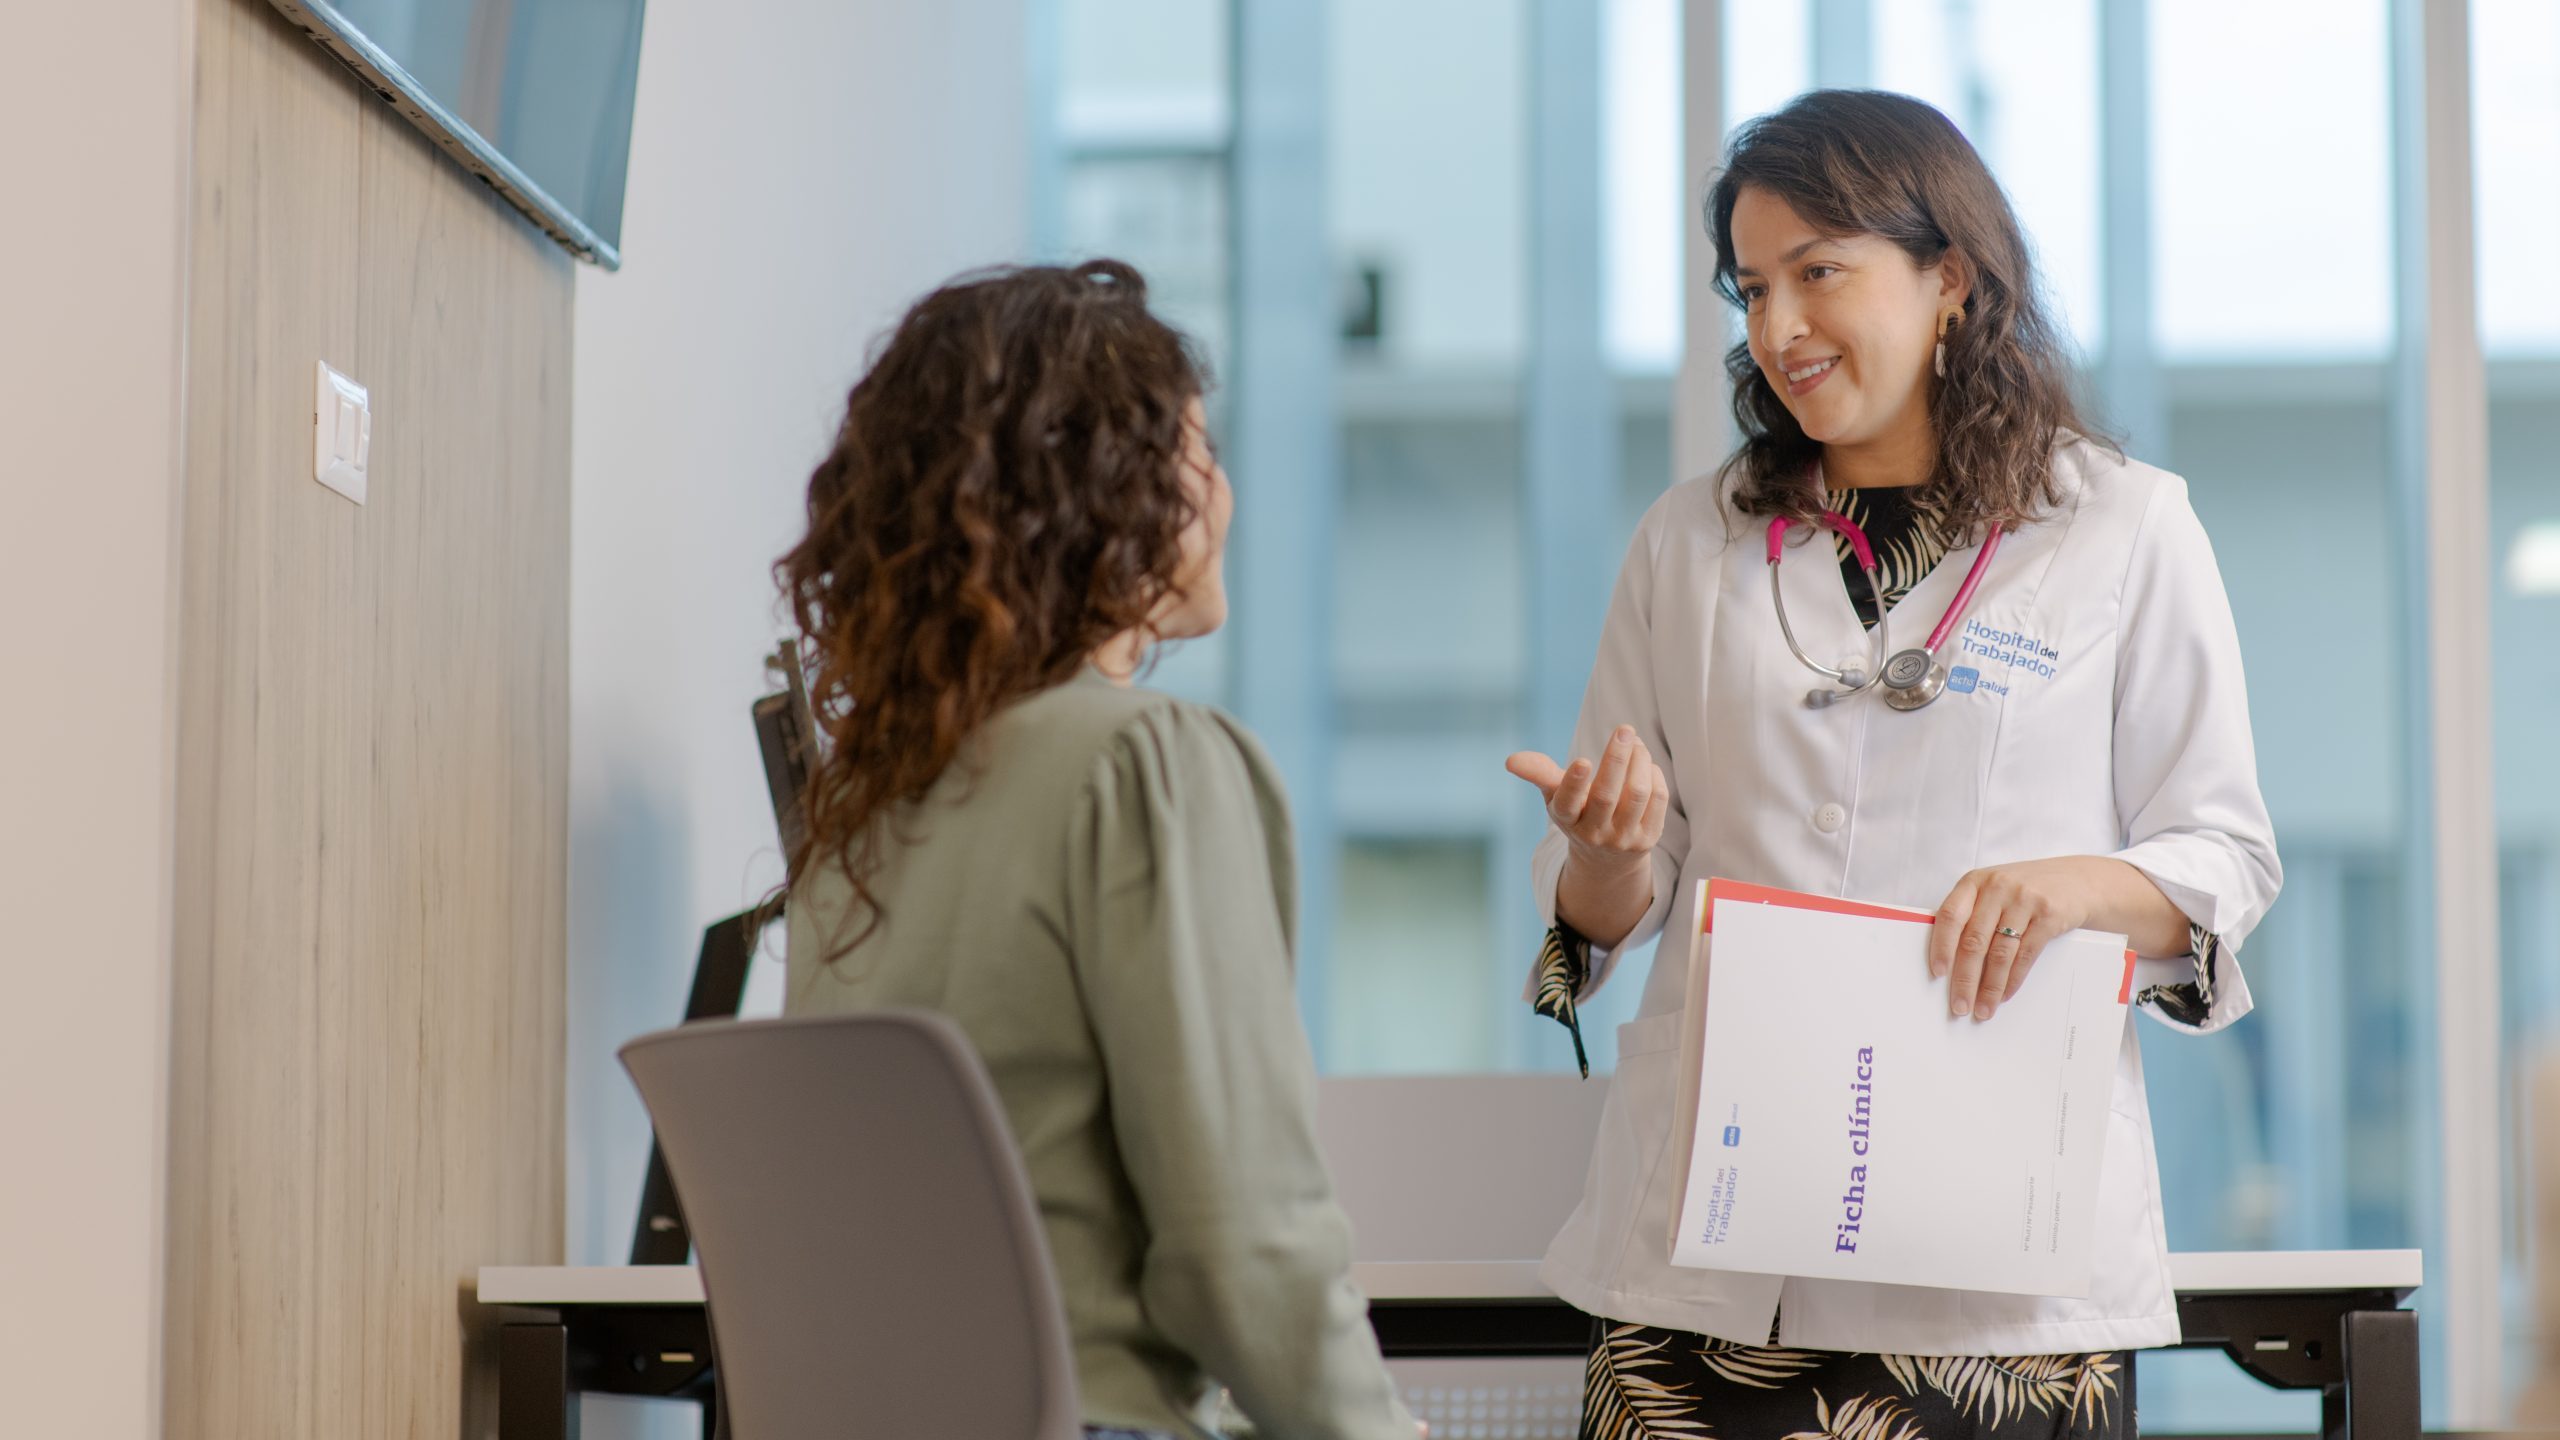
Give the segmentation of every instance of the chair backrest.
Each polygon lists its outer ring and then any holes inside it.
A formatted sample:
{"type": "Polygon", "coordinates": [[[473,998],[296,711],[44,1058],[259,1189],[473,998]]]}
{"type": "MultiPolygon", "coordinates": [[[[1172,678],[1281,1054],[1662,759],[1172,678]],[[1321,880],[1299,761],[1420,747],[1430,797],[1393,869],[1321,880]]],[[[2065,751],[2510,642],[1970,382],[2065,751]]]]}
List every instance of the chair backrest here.
{"type": "Polygon", "coordinates": [[[958,1027],[937,1015],[888,1011],[801,1019],[698,1023],[637,1038],[621,1049],[672,1168],[701,1264],[723,1397],[734,1440],[836,1440],[861,1435],[1067,1440],[1080,1434],[1078,1393],[1060,1303],[1035,1203],[992,1084],[958,1027]]]}

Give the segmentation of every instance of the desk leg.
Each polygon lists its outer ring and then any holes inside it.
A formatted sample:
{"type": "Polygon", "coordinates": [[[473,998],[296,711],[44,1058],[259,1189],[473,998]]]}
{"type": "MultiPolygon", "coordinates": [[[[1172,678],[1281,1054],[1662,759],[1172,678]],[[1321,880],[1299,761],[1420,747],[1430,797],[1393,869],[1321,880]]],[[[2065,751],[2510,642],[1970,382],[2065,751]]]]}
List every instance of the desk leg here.
{"type": "Polygon", "coordinates": [[[2408,1310],[2351,1311],[2342,1318],[2341,1335],[2344,1383],[2323,1389],[2322,1440],[2418,1440],[2421,1420],[2417,1314],[2408,1310]]]}
{"type": "Polygon", "coordinates": [[[577,1440],[579,1429],[578,1397],[570,1389],[565,1325],[556,1323],[509,1324],[502,1328],[500,1355],[499,1440],[577,1440]]]}

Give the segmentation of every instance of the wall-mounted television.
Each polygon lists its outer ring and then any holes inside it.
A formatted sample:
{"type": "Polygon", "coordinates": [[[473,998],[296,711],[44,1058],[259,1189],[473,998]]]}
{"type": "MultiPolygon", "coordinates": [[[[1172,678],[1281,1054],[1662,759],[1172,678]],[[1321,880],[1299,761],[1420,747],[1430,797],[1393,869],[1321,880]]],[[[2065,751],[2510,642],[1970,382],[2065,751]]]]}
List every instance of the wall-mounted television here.
{"type": "Polygon", "coordinates": [[[609,269],[619,267],[622,214],[644,0],[273,0],[275,6],[389,100],[395,108],[572,252],[609,269]]]}

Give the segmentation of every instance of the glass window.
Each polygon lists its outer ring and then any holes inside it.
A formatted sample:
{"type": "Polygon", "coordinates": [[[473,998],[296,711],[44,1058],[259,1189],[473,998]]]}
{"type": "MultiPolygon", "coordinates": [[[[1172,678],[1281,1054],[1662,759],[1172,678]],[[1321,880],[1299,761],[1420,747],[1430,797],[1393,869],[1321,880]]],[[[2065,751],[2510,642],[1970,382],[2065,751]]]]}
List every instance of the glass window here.
{"type": "Polygon", "coordinates": [[[1058,8],[1058,114],[1053,121],[1068,148],[1216,147],[1224,145],[1231,123],[1229,72],[1230,14],[1227,5],[1187,0],[1051,0],[1058,8]]]}
{"type": "Polygon", "coordinates": [[[1334,815],[1340,834],[1301,837],[1340,856],[1340,905],[1310,961],[1331,967],[1318,1051],[1332,1073],[1505,1068],[1516,1026],[1501,996],[1500,920],[1515,910],[1519,882],[1494,860],[1513,855],[1503,754],[1514,748],[1529,674],[1527,541],[1523,531],[1523,378],[1532,347],[1529,11],[1526,0],[1335,0],[1328,5],[1327,186],[1331,247],[1350,305],[1339,350],[1340,504],[1333,544],[1334,815]],[[1443,986],[1432,1003],[1407,1003],[1420,986],[1443,986]]]}
{"type": "MultiPolygon", "coordinates": [[[[1533,639],[1542,552],[1531,501],[1564,490],[1617,501],[1606,565],[1669,474],[1669,375],[1680,361],[1680,247],[1713,157],[1681,155],[1676,0],[1609,0],[1591,7],[1600,62],[1591,299],[1559,317],[1537,237],[1557,216],[1533,166],[1542,85],[1556,84],[1530,0],[1328,0],[1320,88],[1326,293],[1264,298],[1329,316],[1320,380],[1332,397],[1327,592],[1333,617],[1314,638],[1329,689],[1321,814],[1299,838],[1339,865],[1327,913],[1310,916],[1304,960],[1332,976],[1308,1018],[1334,1072],[1564,1067],[1570,1049],[1521,1005],[1525,855],[1535,828],[1499,758],[1530,738],[1538,698],[1586,677],[1533,639]],[[1560,417],[1538,379],[1552,324],[1590,325],[1608,386],[1606,464],[1590,475],[1542,475],[1525,437],[1560,417]]],[[[2162,431],[2137,457],[2182,473],[2220,557],[2247,660],[2263,787],[2283,843],[2287,888],[2244,956],[2259,1012],[2210,1039],[2143,1025],[2171,1246],[2181,1250],[2415,1247],[2432,1151],[2433,981],[2407,833],[2408,806],[2428,803],[2402,728],[2409,653],[2383,367],[2394,334],[2387,0],[2148,0],[2149,273],[2162,431]]],[[[1236,324],[1234,89],[1227,22],[1225,6],[1160,0],[1133,24],[1116,1],[1072,0],[1062,41],[1077,60],[1059,101],[1071,241],[1127,254],[1223,353],[1236,324]],[[1162,31],[1154,61],[1102,52],[1162,31]]],[[[2560,289],[2544,251],[2560,217],[2560,14],[2542,0],[2477,0],[2482,306],[2490,343],[2499,654],[2538,653],[2560,616],[2560,385],[2542,356],[2560,352],[2560,289]]],[[[2015,199],[2052,291],[2085,352],[2099,351],[2107,264],[2098,233],[2102,81],[2096,0],[1869,0],[1864,79],[1931,99],[1967,131],[2015,199]]],[[[2517,1087],[2560,1016],[2560,762],[2540,738],[2560,699],[2549,665],[2503,664],[2497,682],[2509,1041],[2517,1087]]],[[[2266,1389],[2216,1353],[2142,1357],[2143,1419],[2161,1431],[2316,1430],[2317,1396],[2266,1389]]],[[[1820,51],[1811,0],[1723,4],[1725,114],[1763,114],[1846,62],[1820,51]]],[[[1221,699],[1255,661],[1221,638],[1165,667],[1195,694],[1221,699]]],[[[1585,1017],[1599,1065],[1635,985],[1619,983],[1585,1017]]],[[[1292,484],[1291,476],[1238,473],[1238,487],[1292,484]]]]}
{"type": "Polygon", "coordinates": [[[1380,367],[1407,375],[1491,377],[1517,372],[1529,343],[1527,309],[1525,0],[1404,0],[1387,4],[1335,2],[1329,6],[1328,176],[1333,244],[1345,268],[1382,277],[1380,334],[1365,338],[1380,367]]]}
{"type": "Polygon", "coordinates": [[[1681,16],[1676,0],[1608,0],[1605,7],[1602,93],[1604,104],[1604,302],[1607,360],[1618,373],[1667,376],[1676,369],[1682,349],[1682,247],[1685,227],[1696,212],[1690,192],[1697,189],[1682,172],[1681,16]]]}
{"type": "MultiPolygon", "coordinates": [[[[1412,1074],[1481,1072],[1503,1068],[1498,1043],[1510,998],[1485,983],[1483,956],[1494,953],[1497,898],[1516,878],[1493,873],[1493,849],[1481,834],[1442,839],[1415,838],[1408,823],[1393,823],[1380,838],[1349,837],[1342,846],[1341,917],[1333,958],[1340,974],[1368,977],[1363,983],[1332,988],[1333,1013],[1323,1018],[1332,1040],[1331,1069],[1337,1073],[1412,1074]],[[1440,1023],[1417,1026],[1416,1015],[1440,1016],[1440,1023]]],[[[1373,828],[1347,815],[1345,830],[1373,828]]]]}
{"type": "MultiPolygon", "coordinates": [[[[2150,29],[2154,335],[2165,364],[2165,463],[2184,475],[2219,556],[2246,658],[2262,785],[2282,846],[2286,889],[2243,955],[2258,1010],[2234,1029],[2204,1040],[2142,1026],[2172,1250],[2393,1248],[2423,1245],[2423,1178],[2434,1129],[2424,1108],[2436,1061],[2429,945],[2416,933],[2406,805],[2424,805],[2425,774],[2411,774],[2403,720],[2407,677],[2419,662],[2401,638],[2407,579],[2398,563],[2399,503],[2380,368],[2320,362],[2382,359],[2393,333],[2390,113],[2383,0],[2235,5],[2153,0],[2150,29]],[[2347,635],[2365,658],[2352,676],[2333,664],[2347,635]]],[[[2316,1396],[2266,1389],[2215,1354],[2162,1354],[2141,1358],[2144,1422],[2170,1430],[2317,1429],[2316,1396]]]]}
{"type": "Polygon", "coordinates": [[[1772,111],[1814,84],[1812,0],[1756,0],[1723,5],[1723,107],[1728,129],[1740,121],[1772,111]]]}
{"type": "MultiPolygon", "coordinates": [[[[1307,577],[1332,597],[1319,642],[1330,722],[1313,761],[1326,803],[1301,805],[1301,849],[1334,857],[1332,884],[1312,888],[1301,961],[1327,978],[1307,992],[1319,1056],[1334,1073],[1570,1066],[1565,1037],[1516,1001],[1532,950],[1523,877],[1535,826],[1500,758],[1524,742],[1538,696],[1579,690],[1588,660],[1549,657],[1531,637],[1541,536],[1528,533],[1526,435],[1535,399],[1527,383],[1549,325],[1574,327],[1561,352],[1597,358],[1584,393],[1604,398],[1578,420],[1615,459],[1541,481],[1601,505],[1611,567],[1636,514],[1669,480],[1669,381],[1680,359],[1680,239],[1691,214],[1681,152],[1678,0],[1611,0],[1588,11],[1597,72],[1575,77],[1535,51],[1528,0],[1336,0],[1322,8],[1321,184],[1326,292],[1241,299],[1233,224],[1252,149],[1240,146],[1230,7],[1067,0],[1059,10],[1057,127],[1063,248],[1120,255],[1145,269],[1170,315],[1231,356],[1235,318],[1275,304],[1323,313],[1335,345],[1301,372],[1233,376],[1236,385],[1332,387],[1335,463],[1325,570],[1307,577]],[[1574,106],[1595,138],[1579,201],[1534,194],[1531,119],[1541,102],[1574,106]],[[1570,273],[1543,310],[1534,241],[1540,224],[1568,233],[1598,273],[1570,273]]],[[[1239,652],[1241,626],[1171,653],[1152,682],[1200,698],[1229,701],[1253,656],[1239,652]]],[[[1288,550],[1260,550],[1239,524],[1233,565],[1290,563],[1288,550]]],[[[1607,1064],[1611,1009],[1634,1004],[1636,987],[1594,1012],[1595,1060],[1607,1064]]],[[[1239,468],[1238,488],[1303,482],[1239,468]]]]}
{"type": "Polygon", "coordinates": [[[2095,7],[2091,0],[1875,0],[1873,49],[1876,85],[1927,100],[1963,129],[2007,190],[2034,247],[2044,282],[2082,348],[2093,353],[2102,341],[2098,203],[2099,174],[2095,7]]]}
{"type": "MultiPolygon", "coordinates": [[[[1217,374],[1224,374],[1232,349],[1229,159],[1233,119],[1229,8],[1190,0],[1055,0],[1059,51],[1055,64],[1057,113],[1049,118],[1062,172],[1057,176],[1059,244],[1069,259],[1105,256],[1126,260],[1146,275],[1157,311],[1194,338],[1217,374]]],[[[1165,649],[1147,683],[1187,697],[1214,702],[1226,694],[1228,642],[1222,633],[1165,649]]],[[[1214,424],[1224,405],[1214,390],[1209,402],[1214,424]]]]}
{"type": "Polygon", "coordinates": [[[1672,383],[1685,348],[1684,246],[1689,229],[1699,224],[1704,160],[1694,169],[1684,153],[1683,34],[1680,0],[1608,0],[1604,16],[1602,163],[1605,167],[1603,305],[1606,322],[1604,361],[1613,378],[1618,410],[1618,515],[1609,537],[1622,541],[1673,477],[1671,450],[1672,383]]]}
{"type": "MultiPolygon", "coordinates": [[[[2095,0],[1874,0],[1869,13],[1869,84],[1927,101],[1956,123],[1999,177],[2031,238],[2043,279],[2082,350],[2093,352],[2103,341],[2098,196],[2099,175],[2095,0]]],[[[1725,5],[1724,83],[1728,127],[1778,108],[1838,65],[1818,55],[1809,0],[1774,3],[1725,5]]]]}
{"type": "Polygon", "coordinates": [[[2379,358],[2392,335],[2390,120],[2384,0],[2149,0],[2155,343],[2170,358],[2379,358]]]}
{"type": "Polygon", "coordinates": [[[2475,0],[2471,7],[2480,323],[2484,347],[2494,356],[2560,353],[2560,259],[2556,259],[2551,238],[2560,234],[2560,6],[2545,0],[2475,0]]]}

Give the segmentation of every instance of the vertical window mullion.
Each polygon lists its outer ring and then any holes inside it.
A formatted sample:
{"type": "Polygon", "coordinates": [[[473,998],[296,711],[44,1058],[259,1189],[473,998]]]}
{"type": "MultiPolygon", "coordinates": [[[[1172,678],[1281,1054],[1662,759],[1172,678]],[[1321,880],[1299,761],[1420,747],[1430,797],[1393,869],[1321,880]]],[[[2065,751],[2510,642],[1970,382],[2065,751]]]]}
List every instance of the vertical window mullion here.
{"type": "Polygon", "coordinates": [[[1672,483],[1711,472],[1731,444],[1723,358],[1733,340],[1728,309],[1714,289],[1714,249],[1704,230],[1703,203],[1706,177],[1720,161],[1725,125],[1723,0],[1684,0],[1682,21],[1683,233],[1682,346],[1672,401],[1672,483]]]}
{"type": "Polygon", "coordinates": [[[2492,1428],[2501,1417],[2498,1077],[2498,901],[2491,727],[2486,383],[2476,320],[2467,0],[2393,0],[2394,257],[2398,321],[2391,394],[2395,481],[2400,501],[2405,633],[2411,641],[2405,740],[2411,785],[2412,953],[2433,958],[2432,1019],[2437,1062],[2430,1085],[2441,1152],[2417,1158],[2436,1173],[2428,1228],[2438,1254],[2428,1279],[2444,1326],[2442,1346],[2446,1422],[2455,1429],[2492,1428]]]}
{"type": "Polygon", "coordinates": [[[1232,468],[1237,477],[1230,573],[1235,656],[1231,687],[1237,714],[1255,730],[1285,778],[1297,831],[1299,906],[1297,983],[1300,1006],[1320,1064],[1329,1049],[1330,942],[1335,918],[1340,839],[1334,819],[1334,690],[1330,646],[1340,475],[1335,333],[1331,308],[1307,300],[1333,294],[1327,176],[1326,5],[1299,0],[1235,0],[1234,49],[1235,138],[1231,224],[1235,302],[1232,468]]]}

